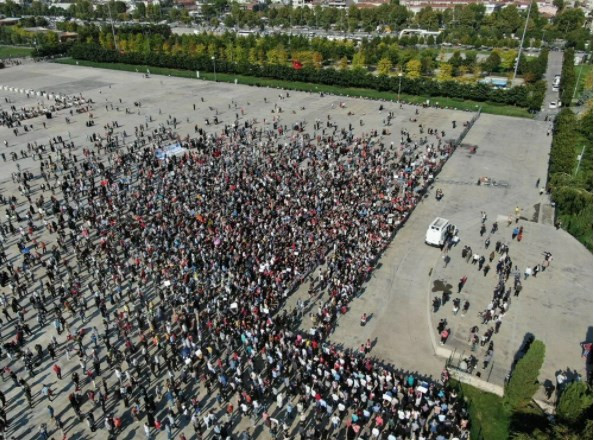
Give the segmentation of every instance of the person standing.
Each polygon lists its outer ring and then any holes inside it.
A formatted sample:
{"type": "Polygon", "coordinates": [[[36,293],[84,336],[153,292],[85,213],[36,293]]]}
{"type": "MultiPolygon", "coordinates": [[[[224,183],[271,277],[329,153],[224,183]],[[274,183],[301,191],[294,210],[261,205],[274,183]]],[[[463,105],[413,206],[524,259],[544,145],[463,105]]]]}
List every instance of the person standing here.
{"type": "Polygon", "coordinates": [[[94,416],[92,412],[93,411],[89,411],[86,416],[87,423],[89,428],[92,431],[90,432],[94,432],[96,431],[95,420],[94,416]]]}
{"type": "Polygon", "coordinates": [[[43,384],[41,391],[42,396],[47,398],[51,403],[52,400],[52,392],[48,385],[43,384]]]}
{"type": "Polygon", "coordinates": [[[32,409],[34,407],[33,402],[32,395],[30,387],[28,387],[28,386],[24,388],[25,396],[28,403],[30,409],[32,409]]]}
{"type": "Polygon", "coordinates": [[[449,336],[450,332],[448,328],[446,328],[440,333],[441,341],[441,345],[443,345],[446,343],[449,336]]]}
{"type": "Polygon", "coordinates": [[[54,364],[54,365],[52,368],[52,369],[56,374],[57,377],[60,381],[62,378],[62,372],[61,368],[58,364],[54,364]]]}
{"type": "Polygon", "coordinates": [[[39,431],[40,438],[43,440],[45,440],[49,439],[49,434],[47,429],[47,425],[44,423],[42,424],[41,425],[39,431]]]}
{"type": "Polygon", "coordinates": [[[460,278],[458,285],[458,292],[459,294],[462,290],[468,279],[466,275],[464,275],[464,276],[460,278]]]}
{"type": "Polygon", "coordinates": [[[51,405],[47,405],[48,413],[49,416],[51,420],[55,420],[55,413],[54,409],[51,405]]]}

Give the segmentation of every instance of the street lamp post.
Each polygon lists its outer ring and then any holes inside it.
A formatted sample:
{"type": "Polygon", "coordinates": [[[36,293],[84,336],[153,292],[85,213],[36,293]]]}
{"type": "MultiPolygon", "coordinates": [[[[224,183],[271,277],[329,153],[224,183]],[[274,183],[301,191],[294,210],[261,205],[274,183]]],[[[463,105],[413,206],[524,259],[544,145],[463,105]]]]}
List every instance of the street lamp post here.
{"type": "Polygon", "coordinates": [[[572,102],[575,97],[579,83],[580,83],[581,75],[582,74],[583,62],[580,66],[579,72],[577,80],[575,84],[574,90],[572,96],[572,102]]]}
{"type": "Polygon", "coordinates": [[[531,2],[528,8],[527,15],[521,40],[520,42],[520,46],[518,52],[517,59],[515,64],[514,71],[512,79],[512,84],[513,86],[513,82],[516,78],[517,73],[520,61],[525,37],[529,18],[531,10],[531,6],[532,4],[531,2]]]}
{"type": "Polygon", "coordinates": [[[116,38],[113,20],[110,6],[109,2],[107,2],[108,10],[110,18],[112,32],[114,45],[116,51],[119,51],[118,44],[116,38]]]}
{"type": "Polygon", "coordinates": [[[215,57],[213,55],[211,58],[213,62],[213,66],[214,78],[215,82],[217,82],[216,65],[215,57]]]}
{"type": "Polygon", "coordinates": [[[399,103],[400,101],[400,96],[401,86],[402,76],[403,76],[402,72],[399,72],[398,75],[399,79],[398,96],[397,102],[399,103]]]}
{"type": "Polygon", "coordinates": [[[576,167],[576,169],[574,173],[574,176],[576,176],[579,170],[583,156],[585,149],[585,145],[584,145],[580,154],[578,157],[578,163],[576,167]]]}

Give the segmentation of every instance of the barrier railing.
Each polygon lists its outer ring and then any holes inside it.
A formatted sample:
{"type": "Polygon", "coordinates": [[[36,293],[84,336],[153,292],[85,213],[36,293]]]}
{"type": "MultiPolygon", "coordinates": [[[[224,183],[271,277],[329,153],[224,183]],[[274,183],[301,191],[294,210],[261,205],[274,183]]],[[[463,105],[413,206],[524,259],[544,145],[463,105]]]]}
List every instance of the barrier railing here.
{"type": "Polygon", "coordinates": [[[458,147],[462,142],[474,124],[479,118],[481,114],[482,107],[479,107],[479,108],[473,117],[468,123],[458,137],[454,143],[454,147],[458,147]]]}

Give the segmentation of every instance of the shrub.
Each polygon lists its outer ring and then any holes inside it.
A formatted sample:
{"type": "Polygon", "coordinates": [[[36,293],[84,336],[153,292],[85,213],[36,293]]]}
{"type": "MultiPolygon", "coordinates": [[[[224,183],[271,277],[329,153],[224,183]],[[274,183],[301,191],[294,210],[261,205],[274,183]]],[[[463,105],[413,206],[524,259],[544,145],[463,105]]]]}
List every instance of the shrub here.
{"type": "Polygon", "coordinates": [[[539,372],[544,360],[545,352],[545,344],[541,341],[535,339],[526,353],[518,362],[505,389],[504,402],[504,406],[510,411],[515,412],[527,406],[530,402],[532,397],[539,387],[538,378],[539,372]]]}
{"type": "Polygon", "coordinates": [[[587,414],[591,412],[592,402],[592,391],[586,383],[582,382],[573,382],[562,392],[557,405],[557,414],[562,420],[571,425],[576,425],[584,419],[587,414]]]}

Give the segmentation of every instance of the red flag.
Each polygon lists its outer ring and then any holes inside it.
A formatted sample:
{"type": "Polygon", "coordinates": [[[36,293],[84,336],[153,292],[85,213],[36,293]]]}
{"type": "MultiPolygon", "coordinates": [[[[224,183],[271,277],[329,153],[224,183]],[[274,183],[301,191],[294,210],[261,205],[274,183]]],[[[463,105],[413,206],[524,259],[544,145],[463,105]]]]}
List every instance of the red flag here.
{"type": "Polygon", "coordinates": [[[292,67],[297,70],[299,70],[303,68],[303,64],[299,61],[297,60],[293,60],[292,63],[292,67]]]}

